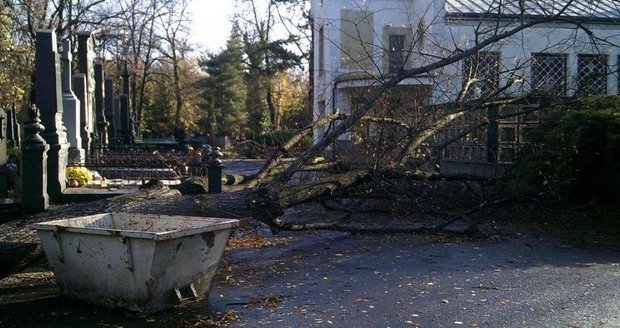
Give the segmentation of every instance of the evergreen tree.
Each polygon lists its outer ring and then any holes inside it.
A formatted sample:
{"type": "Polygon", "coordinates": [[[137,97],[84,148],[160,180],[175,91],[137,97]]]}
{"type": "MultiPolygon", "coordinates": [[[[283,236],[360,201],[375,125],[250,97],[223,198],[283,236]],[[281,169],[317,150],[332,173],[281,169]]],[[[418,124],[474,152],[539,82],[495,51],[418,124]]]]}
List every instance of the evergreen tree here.
{"type": "Polygon", "coordinates": [[[244,62],[244,54],[243,43],[238,25],[234,24],[225,49],[217,54],[208,54],[206,59],[200,64],[209,75],[204,81],[208,106],[208,118],[216,132],[235,137],[245,133],[248,126],[248,117],[246,107],[247,90],[244,78],[246,70],[244,62]]]}

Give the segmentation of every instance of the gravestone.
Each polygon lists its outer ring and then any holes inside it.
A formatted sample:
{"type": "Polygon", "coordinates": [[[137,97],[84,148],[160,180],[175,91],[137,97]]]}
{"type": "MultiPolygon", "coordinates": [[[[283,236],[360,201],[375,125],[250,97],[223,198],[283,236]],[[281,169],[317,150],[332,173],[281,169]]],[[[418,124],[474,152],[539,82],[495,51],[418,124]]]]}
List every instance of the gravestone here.
{"type": "Polygon", "coordinates": [[[115,98],[113,92],[113,81],[112,77],[105,77],[105,96],[104,103],[105,111],[104,111],[106,119],[108,123],[108,140],[111,146],[116,146],[116,136],[115,113],[115,98]]]}
{"type": "MultiPolygon", "coordinates": [[[[95,40],[93,32],[78,32],[78,72],[84,75],[84,80],[85,87],[82,99],[78,96],[84,107],[84,116],[81,118],[84,125],[82,132],[87,134],[82,134],[83,147],[88,153],[92,153],[94,149],[93,144],[93,140],[95,136],[96,129],[95,122],[95,77],[94,62],[95,54],[94,50],[95,40]]],[[[75,90],[78,91],[79,86],[76,86],[75,90]]]]}
{"type": "Polygon", "coordinates": [[[90,146],[92,142],[87,120],[88,120],[87,115],[88,115],[87,108],[87,101],[82,101],[82,99],[86,99],[87,88],[86,83],[86,76],[82,73],[77,73],[73,78],[73,89],[74,93],[79,101],[80,109],[80,135],[82,139],[82,147],[88,155],[89,153],[90,146]]]}
{"type": "Polygon", "coordinates": [[[68,151],[69,145],[66,138],[66,131],[62,121],[63,112],[62,99],[60,65],[57,49],[56,35],[53,30],[39,30],[36,34],[35,82],[34,86],[35,94],[35,104],[39,109],[42,123],[45,129],[41,134],[50,148],[47,153],[47,182],[48,194],[52,200],[60,200],[62,193],[66,187],[66,169],[68,158],[68,151]]]}
{"type": "Polygon", "coordinates": [[[125,145],[129,145],[133,143],[133,127],[131,114],[130,110],[129,95],[129,83],[130,73],[126,62],[122,73],[123,83],[123,93],[120,97],[121,113],[121,131],[123,143],[125,145]]]}
{"type": "Polygon", "coordinates": [[[108,123],[106,119],[104,106],[105,100],[105,96],[104,73],[103,63],[99,61],[100,62],[95,63],[95,103],[96,121],[97,131],[98,149],[102,150],[108,148],[108,136],[107,131],[108,123]]]}
{"type": "Polygon", "coordinates": [[[47,174],[47,162],[48,164],[47,153],[50,148],[46,142],[39,133],[45,129],[41,123],[39,109],[33,104],[29,109],[28,113],[29,119],[24,127],[25,133],[25,138],[21,148],[22,196],[22,211],[28,213],[38,212],[47,209],[49,205],[49,198],[47,190],[47,185],[48,181],[47,174]]]}
{"type": "Polygon", "coordinates": [[[81,133],[80,102],[72,90],[72,81],[71,64],[72,60],[71,47],[71,42],[68,40],[63,40],[62,60],[63,64],[63,78],[62,83],[63,95],[62,99],[63,103],[63,122],[67,130],[67,140],[70,146],[68,152],[68,159],[69,163],[85,164],[85,151],[82,147],[81,133]]]}
{"type": "Polygon", "coordinates": [[[121,103],[120,96],[115,96],[114,99],[114,108],[113,123],[115,128],[116,134],[116,145],[119,146],[122,144],[121,123],[121,103]]]}
{"type": "Polygon", "coordinates": [[[7,196],[7,185],[8,173],[7,169],[8,157],[7,145],[8,139],[8,116],[4,109],[0,107],[0,198],[3,198],[7,196]]]}

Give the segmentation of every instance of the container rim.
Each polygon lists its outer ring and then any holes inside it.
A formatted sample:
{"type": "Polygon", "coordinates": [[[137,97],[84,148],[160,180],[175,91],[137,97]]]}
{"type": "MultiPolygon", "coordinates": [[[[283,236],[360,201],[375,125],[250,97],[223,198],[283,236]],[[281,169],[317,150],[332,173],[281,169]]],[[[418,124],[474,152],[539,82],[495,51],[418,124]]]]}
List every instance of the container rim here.
{"type": "Polygon", "coordinates": [[[66,219],[62,219],[30,224],[29,228],[37,230],[55,232],[68,232],[80,234],[99,235],[142,239],[163,240],[179,238],[181,237],[226,229],[231,229],[239,226],[239,219],[233,219],[210,217],[184,216],[178,216],[147,214],[141,214],[121,212],[109,212],[66,219]],[[76,220],[81,220],[86,218],[101,217],[114,214],[119,215],[138,215],[155,219],[191,220],[206,223],[203,225],[189,228],[157,232],[151,231],[131,230],[106,228],[88,227],[72,227],[65,224],[69,221],[76,220]],[[209,219],[217,221],[208,222],[209,219]]]}

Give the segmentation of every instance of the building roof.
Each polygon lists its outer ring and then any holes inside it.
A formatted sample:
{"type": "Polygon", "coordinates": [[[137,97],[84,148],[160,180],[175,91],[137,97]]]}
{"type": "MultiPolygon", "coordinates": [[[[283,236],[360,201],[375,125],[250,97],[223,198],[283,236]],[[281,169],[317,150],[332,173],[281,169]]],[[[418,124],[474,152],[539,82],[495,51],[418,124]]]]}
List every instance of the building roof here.
{"type": "Polygon", "coordinates": [[[468,18],[466,17],[476,18],[484,16],[499,16],[514,17],[523,14],[529,17],[540,17],[547,16],[559,13],[569,3],[570,3],[562,15],[564,17],[578,18],[584,20],[618,22],[620,19],[620,0],[446,0],[445,7],[447,16],[468,18]]]}

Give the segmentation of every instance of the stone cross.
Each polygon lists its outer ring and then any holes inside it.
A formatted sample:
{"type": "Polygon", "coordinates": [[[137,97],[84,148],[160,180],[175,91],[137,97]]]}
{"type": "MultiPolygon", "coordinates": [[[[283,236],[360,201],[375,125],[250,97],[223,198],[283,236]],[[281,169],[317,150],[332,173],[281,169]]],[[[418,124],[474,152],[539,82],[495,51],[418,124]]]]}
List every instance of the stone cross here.
{"type": "Polygon", "coordinates": [[[66,187],[66,169],[68,158],[68,151],[69,145],[66,138],[66,130],[62,120],[63,113],[60,65],[57,48],[56,33],[52,30],[40,30],[36,32],[35,53],[35,81],[34,85],[35,95],[35,103],[40,111],[42,124],[46,128],[41,134],[49,146],[47,154],[47,183],[48,193],[52,200],[60,200],[62,193],[66,187]]]}
{"type": "Polygon", "coordinates": [[[107,131],[108,123],[106,119],[104,106],[105,100],[104,70],[102,61],[98,61],[95,65],[95,107],[96,115],[97,137],[99,141],[98,145],[99,149],[108,149],[108,133],[107,131]]]}
{"type": "Polygon", "coordinates": [[[28,214],[38,212],[47,209],[49,205],[49,198],[47,190],[47,185],[48,181],[47,174],[47,153],[50,148],[46,141],[41,137],[40,133],[45,129],[41,122],[38,108],[33,104],[29,109],[28,113],[29,119],[24,127],[25,133],[25,138],[21,150],[22,200],[22,211],[28,214]]]}
{"type": "Polygon", "coordinates": [[[68,153],[70,163],[85,164],[85,151],[82,147],[80,109],[80,102],[72,90],[71,64],[72,60],[71,47],[71,42],[64,39],[62,52],[63,72],[63,81],[62,85],[63,93],[63,122],[67,129],[67,138],[70,145],[68,153]]]}

